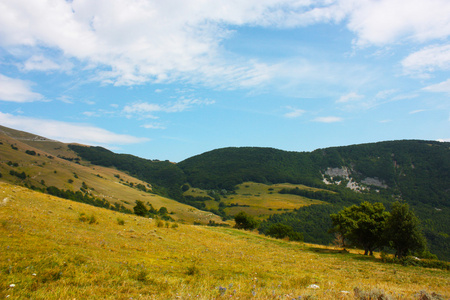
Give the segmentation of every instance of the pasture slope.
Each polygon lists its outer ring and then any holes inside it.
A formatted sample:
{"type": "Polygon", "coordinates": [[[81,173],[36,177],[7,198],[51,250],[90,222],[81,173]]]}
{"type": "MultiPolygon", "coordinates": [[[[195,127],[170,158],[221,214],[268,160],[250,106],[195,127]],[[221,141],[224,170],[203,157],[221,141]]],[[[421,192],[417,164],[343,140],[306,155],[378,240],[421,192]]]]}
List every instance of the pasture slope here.
{"type": "Polygon", "coordinates": [[[0,299],[228,299],[306,299],[450,299],[450,277],[448,271],[382,263],[378,258],[365,257],[357,252],[346,253],[329,247],[271,239],[256,233],[233,229],[190,225],[138,217],[55,197],[6,183],[0,183],[0,299]],[[386,298],[368,298],[368,294],[382,296],[386,298]],[[434,298],[424,298],[426,292],[430,297],[434,292],[434,298]]]}
{"type": "Polygon", "coordinates": [[[65,144],[28,133],[0,126],[0,181],[8,182],[17,185],[31,187],[38,190],[45,190],[50,187],[55,187],[61,190],[68,190],[74,192],[80,192],[94,198],[104,200],[112,206],[117,205],[132,211],[137,199],[156,208],[166,207],[173,219],[193,223],[194,221],[206,223],[210,220],[218,222],[222,219],[209,212],[204,212],[193,207],[154,193],[152,185],[136,178],[125,172],[115,169],[91,164],[83,160],[65,144]],[[24,174],[23,178],[11,174],[24,174]]]}

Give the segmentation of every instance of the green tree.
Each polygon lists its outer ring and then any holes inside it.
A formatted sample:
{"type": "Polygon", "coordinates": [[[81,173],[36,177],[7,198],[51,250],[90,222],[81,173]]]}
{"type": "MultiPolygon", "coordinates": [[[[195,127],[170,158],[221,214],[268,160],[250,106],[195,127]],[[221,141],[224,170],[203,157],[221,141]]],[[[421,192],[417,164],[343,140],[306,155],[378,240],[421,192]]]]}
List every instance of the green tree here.
{"type": "Polygon", "coordinates": [[[298,241],[303,241],[303,234],[294,231],[292,227],[292,226],[287,225],[280,223],[275,223],[270,226],[266,232],[266,235],[268,235],[278,239],[289,238],[289,240],[298,241]]]}
{"type": "Polygon", "coordinates": [[[136,204],[134,208],[133,209],[135,214],[139,216],[146,216],[148,212],[148,211],[145,205],[142,201],[138,200],[136,200],[136,204]]]}
{"type": "Polygon", "coordinates": [[[249,230],[255,229],[259,226],[259,222],[253,217],[242,211],[236,215],[235,218],[235,224],[236,222],[235,228],[249,230]]]}
{"type": "Polygon", "coordinates": [[[386,237],[389,241],[390,246],[395,250],[395,257],[400,258],[406,256],[410,252],[423,252],[426,248],[426,241],[419,226],[419,219],[415,216],[414,212],[410,210],[409,205],[406,203],[395,202],[392,207],[392,210],[390,216],[387,221],[386,233],[386,237]]]}
{"type": "Polygon", "coordinates": [[[161,215],[165,215],[168,214],[168,211],[166,207],[160,207],[159,212],[157,212],[161,215]]]}
{"type": "Polygon", "coordinates": [[[330,215],[334,227],[329,232],[336,232],[342,235],[354,245],[363,248],[365,251],[364,255],[373,255],[374,250],[385,245],[384,233],[386,226],[386,222],[389,216],[389,213],[385,211],[385,206],[381,203],[375,203],[363,202],[359,205],[355,205],[346,208],[335,214],[330,215]]]}

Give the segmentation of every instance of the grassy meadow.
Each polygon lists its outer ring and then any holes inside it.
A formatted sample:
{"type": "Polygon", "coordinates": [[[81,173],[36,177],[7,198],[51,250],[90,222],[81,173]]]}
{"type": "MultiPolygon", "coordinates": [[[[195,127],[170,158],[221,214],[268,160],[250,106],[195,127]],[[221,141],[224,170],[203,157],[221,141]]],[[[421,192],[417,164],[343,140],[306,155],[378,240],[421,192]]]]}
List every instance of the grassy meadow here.
{"type": "Polygon", "coordinates": [[[0,183],[0,299],[251,299],[300,299],[363,299],[364,293],[369,293],[389,296],[393,299],[417,299],[420,291],[440,294],[444,300],[450,297],[450,277],[448,271],[381,263],[379,259],[362,256],[358,253],[342,253],[336,249],[319,246],[272,239],[254,233],[234,229],[188,225],[128,215],[54,197],[5,183],[0,183]]]}
{"type": "MultiPolygon", "coordinates": [[[[233,206],[224,208],[228,215],[235,215],[241,211],[244,211],[249,214],[263,219],[274,214],[293,210],[307,205],[318,204],[326,204],[325,202],[311,199],[296,195],[288,194],[279,194],[278,192],[284,188],[292,189],[298,187],[299,189],[320,190],[299,184],[291,184],[287,183],[270,185],[252,182],[246,182],[238,185],[235,194],[220,196],[220,201],[228,205],[238,204],[238,206],[233,206]]],[[[208,197],[207,191],[196,188],[192,188],[184,194],[196,197],[208,197]]],[[[218,209],[219,203],[212,198],[205,202],[207,209],[218,209]]]]}

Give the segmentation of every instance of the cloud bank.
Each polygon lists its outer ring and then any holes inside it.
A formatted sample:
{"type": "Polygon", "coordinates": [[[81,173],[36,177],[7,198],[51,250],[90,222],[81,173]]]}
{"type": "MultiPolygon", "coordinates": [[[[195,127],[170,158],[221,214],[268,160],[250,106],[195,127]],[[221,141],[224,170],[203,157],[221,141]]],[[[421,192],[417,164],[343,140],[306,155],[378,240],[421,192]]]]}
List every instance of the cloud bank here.
{"type": "Polygon", "coordinates": [[[18,116],[0,112],[0,123],[4,126],[10,127],[16,129],[34,133],[49,138],[64,142],[74,142],[83,144],[94,145],[130,144],[148,141],[150,139],[136,137],[129,135],[115,133],[90,125],[49,120],[18,116]]]}
{"type": "MultiPolygon", "coordinates": [[[[90,79],[116,85],[135,85],[150,82],[156,83],[183,80],[221,88],[251,87],[268,81],[275,75],[271,65],[264,62],[230,56],[221,43],[233,35],[233,26],[293,28],[321,23],[344,23],[348,29],[355,34],[354,45],[358,47],[377,46],[412,41],[418,43],[447,38],[450,34],[450,2],[446,0],[410,0],[406,6],[404,0],[314,0],[247,0],[187,1],[181,0],[159,1],[135,0],[131,1],[119,0],[74,0],[70,1],[58,0],[52,1],[0,0],[0,45],[12,53],[26,53],[29,48],[43,54],[26,57],[22,65],[23,70],[50,71],[74,68],[69,60],[74,59],[85,68],[95,70],[90,79]],[[48,49],[64,57],[64,63],[54,61],[44,55],[48,49]]],[[[447,44],[430,49],[423,49],[402,61],[408,73],[418,69],[448,66],[447,44]],[[429,54],[434,51],[439,51],[438,57],[429,54]]]]}
{"type": "Polygon", "coordinates": [[[26,102],[30,102],[42,100],[44,97],[40,94],[32,91],[31,88],[32,83],[22,80],[13,78],[0,74],[0,101],[5,101],[21,103],[26,102]]]}

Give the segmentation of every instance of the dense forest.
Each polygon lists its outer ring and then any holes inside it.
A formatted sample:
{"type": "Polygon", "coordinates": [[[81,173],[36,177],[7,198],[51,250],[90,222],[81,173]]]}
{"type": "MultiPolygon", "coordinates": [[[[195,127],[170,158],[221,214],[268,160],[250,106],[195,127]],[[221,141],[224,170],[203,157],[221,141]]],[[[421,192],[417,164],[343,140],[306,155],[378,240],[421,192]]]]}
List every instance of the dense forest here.
{"type": "Polygon", "coordinates": [[[125,154],[116,154],[100,147],[87,147],[71,145],[71,149],[78,153],[82,158],[94,164],[117,168],[152,184],[154,192],[167,196],[184,203],[194,203],[199,209],[203,207],[201,199],[194,199],[183,196],[182,187],[187,185],[207,190],[227,191],[232,192],[238,184],[249,181],[268,184],[283,183],[295,183],[323,189],[330,192],[309,192],[302,190],[285,190],[281,192],[324,201],[330,204],[304,207],[291,212],[274,215],[260,224],[260,231],[264,232],[274,223],[281,223],[291,226],[297,231],[304,234],[304,241],[327,244],[335,238],[327,232],[331,225],[329,214],[339,212],[343,207],[367,201],[383,203],[388,210],[395,200],[401,200],[408,203],[420,219],[430,250],[442,259],[450,260],[450,144],[432,141],[406,140],[384,142],[320,149],[310,152],[291,152],[270,148],[246,147],[217,149],[187,159],[177,164],[166,161],[158,161],[148,160],[125,154]],[[346,187],[350,181],[362,188],[356,192],[346,187]],[[331,168],[346,171],[339,174],[328,173],[331,168]]]}

